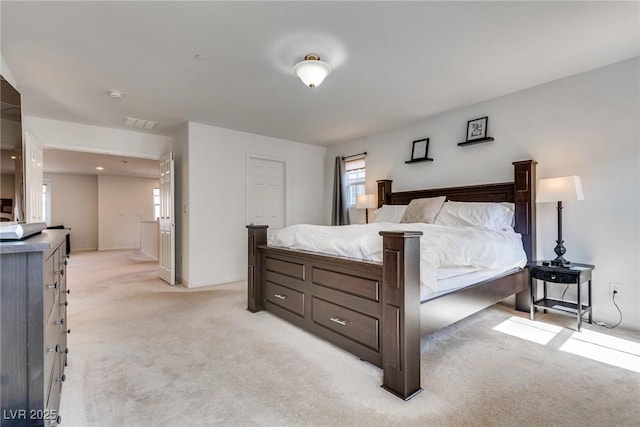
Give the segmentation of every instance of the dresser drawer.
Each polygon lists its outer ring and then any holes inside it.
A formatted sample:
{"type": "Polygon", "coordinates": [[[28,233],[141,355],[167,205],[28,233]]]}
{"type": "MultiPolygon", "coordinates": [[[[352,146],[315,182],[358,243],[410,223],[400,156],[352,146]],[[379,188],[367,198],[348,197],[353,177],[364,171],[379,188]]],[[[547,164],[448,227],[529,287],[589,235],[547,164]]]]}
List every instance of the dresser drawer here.
{"type": "Polygon", "coordinates": [[[56,322],[57,318],[52,317],[45,325],[43,352],[44,363],[43,366],[44,378],[47,378],[52,371],[53,364],[56,357],[62,350],[60,343],[60,327],[56,322]]]}
{"type": "Polygon", "coordinates": [[[268,301],[292,312],[304,318],[304,293],[282,286],[269,282],[265,282],[265,293],[264,298],[268,301]]]}
{"type": "Polygon", "coordinates": [[[341,306],[314,297],[312,301],[312,320],[316,323],[336,332],[375,350],[379,350],[379,323],[378,319],[362,314],[341,306]]]}
{"type": "Polygon", "coordinates": [[[47,411],[45,413],[47,420],[45,420],[45,426],[55,425],[61,421],[58,411],[59,407],[62,383],[66,378],[62,372],[62,368],[59,355],[57,354],[49,382],[48,392],[46,398],[46,406],[47,411]]]}
{"type": "Polygon", "coordinates": [[[538,268],[534,268],[531,272],[532,277],[541,280],[548,281],[556,283],[576,283],[579,277],[579,273],[573,273],[566,271],[558,270],[549,271],[551,270],[543,270],[538,268]]]}
{"type": "Polygon", "coordinates": [[[59,289],[59,284],[57,280],[57,276],[55,273],[55,254],[52,254],[45,262],[43,268],[43,309],[44,319],[48,319],[54,307],[54,303],[58,297],[59,289]]]}

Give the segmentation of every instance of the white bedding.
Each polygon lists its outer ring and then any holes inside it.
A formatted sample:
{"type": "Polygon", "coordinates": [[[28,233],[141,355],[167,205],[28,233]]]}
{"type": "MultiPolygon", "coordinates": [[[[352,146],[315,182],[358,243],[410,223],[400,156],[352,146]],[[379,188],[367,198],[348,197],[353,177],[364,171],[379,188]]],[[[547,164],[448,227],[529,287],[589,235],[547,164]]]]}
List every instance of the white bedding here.
{"type": "Polygon", "coordinates": [[[509,269],[526,265],[527,259],[523,247],[520,234],[510,231],[499,231],[470,227],[453,227],[421,223],[399,224],[382,222],[378,223],[341,226],[323,226],[303,224],[290,226],[274,232],[269,236],[268,245],[315,252],[364,260],[382,262],[382,239],[378,231],[420,231],[424,234],[420,238],[420,260],[421,300],[427,296],[438,292],[437,279],[443,279],[448,276],[481,269],[509,269]],[[439,277],[440,267],[461,267],[442,269],[439,277]]]}

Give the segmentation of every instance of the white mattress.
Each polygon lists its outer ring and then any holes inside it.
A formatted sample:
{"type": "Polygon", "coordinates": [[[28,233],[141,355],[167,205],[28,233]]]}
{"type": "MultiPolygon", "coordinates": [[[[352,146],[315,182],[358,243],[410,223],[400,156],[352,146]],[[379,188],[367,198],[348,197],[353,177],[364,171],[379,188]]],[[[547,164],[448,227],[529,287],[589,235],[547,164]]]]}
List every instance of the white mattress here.
{"type": "MultiPolygon", "coordinates": [[[[527,261],[520,235],[512,231],[496,231],[487,229],[470,227],[453,227],[420,223],[403,224],[387,223],[373,223],[333,227],[299,224],[275,231],[268,239],[269,245],[371,261],[382,262],[382,237],[378,235],[380,231],[420,231],[424,234],[420,238],[420,288],[421,300],[441,291],[439,279],[452,279],[463,274],[481,270],[494,269],[508,269],[524,266],[527,261]]],[[[460,278],[442,283],[456,283],[460,278]]]]}

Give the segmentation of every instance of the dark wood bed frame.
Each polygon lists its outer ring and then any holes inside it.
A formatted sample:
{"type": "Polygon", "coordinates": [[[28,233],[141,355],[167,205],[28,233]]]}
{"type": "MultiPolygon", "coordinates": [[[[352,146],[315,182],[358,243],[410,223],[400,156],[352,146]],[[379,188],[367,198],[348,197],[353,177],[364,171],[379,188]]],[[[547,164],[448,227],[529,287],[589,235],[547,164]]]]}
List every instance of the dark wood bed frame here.
{"type": "MultiPolygon", "coordinates": [[[[422,232],[379,232],[383,239],[383,262],[377,263],[267,246],[267,225],[248,225],[248,311],[255,312],[265,309],[316,335],[321,337],[382,368],[383,372],[383,388],[406,400],[420,392],[420,337],[451,324],[515,294],[517,310],[528,311],[530,303],[528,269],[514,269],[497,277],[420,303],[420,284],[419,238],[422,232]]],[[[521,234],[525,251],[530,262],[535,254],[535,203],[536,161],[514,162],[514,182],[392,193],[390,180],[378,180],[378,204],[408,204],[412,199],[445,195],[450,201],[483,202],[515,202],[515,231],[521,234]]]]}

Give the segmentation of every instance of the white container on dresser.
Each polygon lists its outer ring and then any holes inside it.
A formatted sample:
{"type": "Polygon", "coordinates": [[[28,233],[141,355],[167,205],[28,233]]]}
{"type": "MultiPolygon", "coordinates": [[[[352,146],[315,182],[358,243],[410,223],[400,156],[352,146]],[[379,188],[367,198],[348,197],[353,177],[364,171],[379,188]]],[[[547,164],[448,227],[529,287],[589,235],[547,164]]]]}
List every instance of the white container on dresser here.
{"type": "Polygon", "coordinates": [[[67,250],[66,237],[69,230],[46,230],[41,233],[20,241],[0,241],[0,402],[0,426],[52,426],[60,423],[59,405],[62,383],[65,379],[64,370],[67,360],[67,336],[69,332],[67,318],[67,297],[70,292],[66,285],[67,250]]]}

